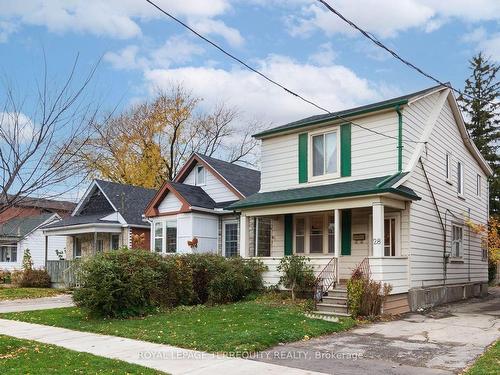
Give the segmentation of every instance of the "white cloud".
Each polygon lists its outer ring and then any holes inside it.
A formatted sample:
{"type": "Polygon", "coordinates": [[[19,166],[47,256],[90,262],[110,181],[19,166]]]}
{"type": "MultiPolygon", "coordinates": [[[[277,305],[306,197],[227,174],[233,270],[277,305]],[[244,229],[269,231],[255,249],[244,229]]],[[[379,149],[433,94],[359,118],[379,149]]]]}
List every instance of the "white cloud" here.
{"type": "Polygon", "coordinates": [[[481,51],[486,55],[484,56],[491,57],[494,61],[500,62],[500,33],[488,33],[486,29],[482,27],[480,27],[465,35],[462,39],[465,42],[469,43],[474,44],[476,50],[481,51]]]}
{"type": "MultiPolygon", "coordinates": [[[[427,32],[433,32],[449,21],[455,19],[468,23],[496,20],[500,20],[500,0],[455,0],[451,1],[433,0],[400,0],[396,3],[392,0],[338,0],[329,2],[332,6],[364,29],[383,38],[394,37],[400,32],[417,27],[427,32]]],[[[288,21],[289,31],[294,36],[308,36],[316,30],[320,30],[330,36],[336,34],[343,34],[349,36],[357,35],[356,31],[335,15],[320,4],[311,4],[310,1],[304,0],[301,7],[301,14],[289,17],[288,21]]]]}
{"type": "Polygon", "coordinates": [[[331,43],[324,43],[319,46],[318,51],[313,54],[309,57],[309,61],[313,63],[317,64],[321,66],[332,65],[336,57],[336,54],[333,48],[331,43]]]}
{"type": "Polygon", "coordinates": [[[198,45],[193,43],[188,39],[180,36],[174,36],[166,40],[164,44],[156,48],[140,47],[136,45],[130,45],[116,52],[111,51],[104,54],[104,60],[110,63],[116,69],[123,70],[164,68],[169,67],[173,64],[181,64],[190,62],[195,55],[201,55],[205,50],[198,45]]]}
{"type": "MultiPolygon", "coordinates": [[[[152,94],[156,89],[169,87],[173,83],[181,82],[196,95],[204,99],[202,105],[209,108],[222,100],[248,114],[254,114],[267,123],[271,122],[277,124],[295,120],[301,117],[321,113],[317,109],[288,94],[281,89],[270,84],[252,72],[235,67],[229,70],[205,67],[182,67],[173,69],[152,69],[144,72],[146,82],[152,94]]],[[[258,67],[262,72],[276,80],[283,83],[292,90],[296,89],[303,96],[314,101],[330,110],[337,110],[380,99],[377,86],[372,84],[367,80],[359,77],[351,70],[341,65],[321,66],[309,63],[302,64],[283,56],[270,56],[264,60],[258,61],[258,67]]],[[[386,94],[389,88],[383,87],[386,94]]]]}
{"type": "Polygon", "coordinates": [[[244,39],[241,35],[239,31],[233,28],[229,27],[223,22],[219,20],[208,19],[204,19],[193,22],[191,22],[194,29],[202,34],[214,34],[219,35],[225,38],[230,45],[235,46],[240,46],[244,43],[244,39]]]}
{"type": "Polygon", "coordinates": [[[16,24],[12,22],[9,22],[0,20],[0,43],[1,43],[7,42],[8,39],[11,34],[15,32],[18,28],[16,24]]]}
{"type": "Polygon", "coordinates": [[[35,133],[35,127],[33,121],[26,115],[22,113],[12,112],[0,112],[0,130],[3,134],[0,138],[0,140],[11,139],[15,139],[22,143],[30,141],[35,133]]]}
{"type": "MultiPolygon", "coordinates": [[[[58,33],[73,32],[86,33],[99,36],[104,36],[121,39],[127,39],[139,36],[143,33],[139,21],[146,21],[154,19],[162,19],[166,22],[171,22],[165,15],[145,1],[137,0],[41,0],[25,0],[21,1],[3,1],[0,10],[0,22],[11,22],[15,21],[20,24],[42,26],[46,27],[49,31],[58,33]]],[[[213,21],[212,18],[222,15],[230,9],[230,0],[213,0],[209,1],[187,0],[180,1],[174,0],[157,0],[156,3],[161,7],[177,16],[198,22],[212,22],[217,24],[208,32],[228,37],[228,42],[232,43],[236,41],[238,32],[226,26],[221,20],[213,21]]]]}

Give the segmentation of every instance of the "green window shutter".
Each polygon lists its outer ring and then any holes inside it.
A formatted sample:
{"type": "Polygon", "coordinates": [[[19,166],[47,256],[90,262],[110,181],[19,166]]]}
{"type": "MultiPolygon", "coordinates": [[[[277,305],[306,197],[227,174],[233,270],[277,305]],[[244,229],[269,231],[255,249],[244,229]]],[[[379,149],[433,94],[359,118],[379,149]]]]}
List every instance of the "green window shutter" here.
{"type": "Polygon", "coordinates": [[[341,161],[340,159],[341,165],[341,176],[346,177],[351,176],[351,123],[341,124],[340,133],[340,139],[341,161]]]}
{"type": "Polygon", "coordinates": [[[351,210],[342,210],[341,227],[342,225],[341,238],[341,255],[351,255],[351,210]]]}
{"type": "Polygon", "coordinates": [[[298,177],[299,183],[306,183],[308,179],[308,134],[304,133],[299,135],[298,140],[298,177]]]}
{"type": "Polygon", "coordinates": [[[285,214],[284,219],[284,227],[285,231],[284,236],[284,254],[285,256],[290,255],[292,255],[293,239],[293,215],[291,214],[285,214]]]}

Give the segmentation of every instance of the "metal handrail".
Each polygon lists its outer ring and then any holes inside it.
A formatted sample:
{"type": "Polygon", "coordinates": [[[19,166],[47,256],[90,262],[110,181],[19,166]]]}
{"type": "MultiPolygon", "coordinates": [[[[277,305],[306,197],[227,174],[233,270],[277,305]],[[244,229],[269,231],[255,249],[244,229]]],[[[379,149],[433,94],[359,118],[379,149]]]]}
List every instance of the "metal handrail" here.
{"type": "Polygon", "coordinates": [[[320,272],[317,277],[315,281],[313,293],[315,304],[322,300],[324,293],[328,291],[337,281],[337,260],[339,259],[334,256],[320,272]]]}
{"type": "Polygon", "coordinates": [[[371,271],[369,262],[369,258],[365,257],[358,265],[353,271],[351,275],[351,278],[363,278],[367,280],[371,280],[371,271]]]}

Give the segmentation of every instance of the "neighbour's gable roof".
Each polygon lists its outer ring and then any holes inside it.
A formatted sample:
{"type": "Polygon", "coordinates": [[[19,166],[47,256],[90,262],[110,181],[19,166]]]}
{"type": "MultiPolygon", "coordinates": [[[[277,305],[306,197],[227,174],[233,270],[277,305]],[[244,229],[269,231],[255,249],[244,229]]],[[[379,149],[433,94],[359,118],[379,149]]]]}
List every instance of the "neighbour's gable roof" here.
{"type": "MultiPolygon", "coordinates": [[[[33,207],[47,210],[62,211],[71,212],[75,207],[77,203],[66,201],[60,200],[56,200],[44,198],[39,198],[24,196],[16,198],[15,205],[21,207],[33,207]]],[[[15,196],[9,194],[9,199],[14,199],[15,196]]]]}
{"type": "Polygon", "coordinates": [[[361,115],[372,112],[401,106],[407,104],[409,101],[428,94],[434,91],[445,89],[445,86],[439,85],[390,99],[366,105],[330,113],[326,114],[312,116],[295,121],[254,134],[253,136],[258,139],[285,132],[293,131],[326,122],[361,115]]]}
{"type": "Polygon", "coordinates": [[[404,177],[406,173],[395,175],[372,178],[317,186],[312,186],[301,188],[259,193],[253,195],[245,199],[231,205],[226,209],[233,210],[237,210],[245,208],[249,208],[303,202],[307,202],[331,199],[369,195],[387,193],[392,193],[411,200],[419,200],[420,198],[412,189],[402,186],[396,188],[392,187],[398,180],[404,177]]]}
{"type": "Polygon", "coordinates": [[[194,153],[188,160],[173,181],[182,183],[187,176],[194,167],[197,162],[208,167],[218,179],[240,198],[246,197],[259,191],[260,187],[260,172],[256,170],[248,168],[232,163],[231,163],[198,153],[194,153]]]}
{"type": "Polygon", "coordinates": [[[5,237],[21,239],[25,237],[43,224],[52,218],[57,219],[60,217],[56,214],[52,213],[47,213],[40,215],[14,218],[7,221],[0,225],[0,237],[5,237]]]}
{"type": "MultiPolygon", "coordinates": [[[[114,213],[115,212],[110,212],[106,213],[102,213],[90,215],[73,216],[67,217],[59,221],[44,226],[43,229],[59,228],[64,227],[76,225],[89,224],[99,223],[108,224],[120,224],[118,221],[102,220],[102,218],[114,213]]],[[[141,224],[144,225],[144,223],[141,224]]]]}

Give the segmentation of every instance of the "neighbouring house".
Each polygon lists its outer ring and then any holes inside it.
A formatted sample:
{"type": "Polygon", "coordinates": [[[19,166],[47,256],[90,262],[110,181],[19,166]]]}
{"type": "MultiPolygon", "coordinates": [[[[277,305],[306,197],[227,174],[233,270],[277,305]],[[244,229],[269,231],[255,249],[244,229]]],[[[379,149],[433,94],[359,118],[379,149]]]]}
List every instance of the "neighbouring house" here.
{"type": "Polygon", "coordinates": [[[74,209],[76,205],[75,203],[66,201],[41,198],[25,197],[18,202],[1,213],[0,214],[0,224],[14,218],[23,217],[33,217],[39,215],[51,213],[55,213],[62,217],[69,216],[74,209]]]}
{"type": "Polygon", "coordinates": [[[166,182],[157,193],[145,210],[145,215],[151,223],[151,250],[163,254],[179,252],[184,253],[196,252],[201,253],[210,252],[222,254],[226,256],[235,256],[239,254],[239,216],[232,212],[223,209],[229,205],[258,192],[260,185],[260,172],[255,170],[196,153],[194,153],[184,165],[173,181],[166,182]]]}
{"type": "Polygon", "coordinates": [[[20,270],[22,267],[22,263],[25,250],[29,249],[32,259],[34,268],[44,268],[47,260],[55,260],[59,259],[57,252],[64,253],[66,245],[66,237],[56,236],[46,238],[43,233],[42,227],[60,220],[60,216],[55,213],[44,213],[34,216],[26,216],[13,218],[1,224],[0,225],[0,270],[20,270]]]}
{"type": "Polygon", "coordinates": [[[280,278],[276,268],[282,256],[297,254],[309,257],[324,291],[332,290],[333,297],[327,297],[318,307],[330,313],[346,311],[337,304],[345,298],[345,291],[338,287],[359,267],[370,273],[372,278],[392,285],[392,292],[383,308],[387,312],[400,312],[463,298],[487,292],[488,269],[487,254],[480,237],[469,228],[467,220],[486,225],[488,218],[488,179],[493,172],[468,135],[462,116],[453,93],[447,87],[438,86],[385,101],[329,114],[310,117],[258,133],[254,136],[262,142],[261,159],[262,166],[260,191],[227,207],[240,213],[240,256],[260,258],[269,268],[264,281],[275,285],[280,278]],[[339,288],[337,296],[332,288],[339,288]]]}
{"type": "Polygon", "coordinates": [[[155,194],[157,190],[106,181],[96,179],[90,185],[70,216],[54,223],[44,226],[43,231],[48,237],[55,236],[66,236],[66,259],[73,259],[88,256],[98,252],[116,249],[124,246],[134,249],[149,249],[150,229],[149,223],[143,220],[142,215],[148,203],[155,194]]]}

